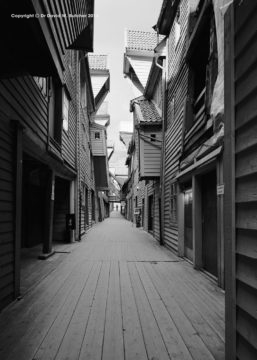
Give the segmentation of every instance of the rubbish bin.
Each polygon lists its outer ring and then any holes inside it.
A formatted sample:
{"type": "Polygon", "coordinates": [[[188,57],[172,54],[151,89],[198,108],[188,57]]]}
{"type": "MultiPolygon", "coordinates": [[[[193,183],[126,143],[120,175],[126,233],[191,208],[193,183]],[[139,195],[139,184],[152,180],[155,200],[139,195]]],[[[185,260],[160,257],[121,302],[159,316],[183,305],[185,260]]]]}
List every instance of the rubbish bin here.
{"type": "Polygon", "coordinates": [[[66,214],[66,229],[67,231],[74,230],[75,230],[76,226],[75,218],[75,214],[73,213],[71,214],[66,214]]]}
{"type": "Polygon", "coordinates": [[[136,227],[140,227],[141,223],[141,217],[139,213],[137,216],[136,214],[136,227]]]}

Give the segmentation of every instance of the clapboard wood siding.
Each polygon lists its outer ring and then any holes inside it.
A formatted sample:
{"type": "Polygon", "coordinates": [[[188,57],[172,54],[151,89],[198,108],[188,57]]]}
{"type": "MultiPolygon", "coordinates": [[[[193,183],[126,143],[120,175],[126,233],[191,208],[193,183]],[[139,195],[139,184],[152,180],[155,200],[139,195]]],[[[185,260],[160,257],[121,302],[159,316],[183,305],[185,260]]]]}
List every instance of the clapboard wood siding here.
{"type": "Polygon", "coordinates": [[[91,140],[92,152],[93,156],[105,156],[107,155],[106,151],[107,151],[105,134],[105,130],[103,129],[101,129],[91,128],[90,132],[91,140]],[[101,138],[96,138],[98,136],[101,138]]]}
{"type": "Polygon", "coordinates": [[[34,79],[31,77],[19,77],[21,78],[2,80],[0,82],[0,95],[2,99],[1,103],[1,107],[5,113],[9,118],[19,120],[27,128],[37,135],[40,140],[47,143],[48,129],[47,108],[48,104],[47,99],[45,99],[36,85],[34,79]]]}
{"type": "Polygon", "coordinates": [[[178,224],[175,222],[171,222],[170,213],[170,184],[175,181],[177,173],[179,169],[179,159],[182,142],[182,133],[184,113],[184,104],[187,96],[188,82],[188,69],[183,56],[186,48],[188,28],[189,5],[188,0],[182,0],[180,3],[180,12],[181,34],[180,38],[176,47],[174,42],[175,36],[175,28],[173,24],[168,41],[168,83],[167,106],[167,129],[165,133],[165,170],[164,193],[164,241],[166,246],[177,252],[178,248],[178,224]]]}
{"type": "MultiPolygon", "coordinates": [[[[79,135],[80,133],[79,145],[80,143],[79,149],[80,169],[79,173],[80,183],[79,187],[81,190],[84,186],[88,189],[87,193],[87,197],[85,200],[85,205],[87,208],[87,214],[88,218],[87,225],[85,219],[86,213],[84,209],[82,210],[81,217],[81,233],[83,233],[85,228],[86,230],[92,226],[92,209],[91,198],[90,193],[91,195],[91,189],[95,190],[95,182],[93,174],[94,174],[93,165],[93,161],[91,156],[90,143],[90,121],[86,109],[81,107],[80,110],[80,130],[79,135]]],[[[96,220],[98,220],[98,216],[96,216],[96,220]]]]}
{"type": "Polygon", "coordinates": [[[14,222],[15,216],[14,212],[15,204],[15,195],[14,191],[15,187],[14,168],[13,161],[14,163],[15,135],[10,123],[6,122],[4,114],[0,113],[0,310],[9,302],[13,299],[14,293],[14,222]]]}
{"type": "Polygon", "coordinates": [[[225,184],[229,188],[225,194],[227,207],[225,214],[225,220],[230,225],[226,229],[225,235],[227,243],[231,245],[227,253],[228,260],[227,281],[230,280],[232,285],[228,287],[226,294],[227,318],[227,358],[248,359],[257,359],[257,353],[256,337],[257,333],[257,318],[256,314],[257,294],[257,241],[257,223],[256,219],[257,209],[256,184],[257,165],[256,161],[257,155],[256,127],[257,115],[257,105],[256,101],[257,87],[256,73],[257,63],[257,40],[256,36],[257,6],[256,2],[248,0],[243,2],[235,1],[227,15],[226,50],[226,69],[230,73],[225,82],[226,96],[225,100],[226,118],[228,122],[225,147],[227,159],[226,180],[234,182],[234,186],[230,184],[225,184]],[[230,307],[232,303],[237,307],[230,307]]]}
{"type": "Polygon", "coordinates": [[[140,139],[139,152],[140,160],[139,158],[140,172],[140,177],[149,178],[160,177],[161,149],[161,130],[158,131],[154,130],[149,130],[145,128],[145,129],[140,130],[140,139]],[[156,141],[151,141],[150,138],[153,133],[156,137],[156,141]]]}
{"type": "Polygon", "coordinates": [[[65,65],[64,79],[67,90],[71,98],[69,102],[68,125],[68,133],[63,128],[62,135],[62,157],[74,170],[76,165],[76,148],[77,126],[79,114],[78,101],[78,95],[77,97],[78,90],[79,78],[76,78],[76,76],[79,72],[79,67],[78,52],[71,50],[66,50],[63,57],[65,65]]]}

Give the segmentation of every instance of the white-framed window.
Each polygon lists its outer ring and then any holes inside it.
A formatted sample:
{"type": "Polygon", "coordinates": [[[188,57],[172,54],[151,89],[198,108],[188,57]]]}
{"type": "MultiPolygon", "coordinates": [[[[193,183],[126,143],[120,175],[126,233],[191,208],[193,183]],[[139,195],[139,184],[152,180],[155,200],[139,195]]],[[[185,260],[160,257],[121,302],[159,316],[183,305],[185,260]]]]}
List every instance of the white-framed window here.
{"type": "Polygon", "coordinates": [[[100,140],[100,132],[95,132],[95,138],[96,140],[100,140]]]}
{"type": "Polygon", "coordinates": [[[177,45],[181,36],[181,25],[180,12],[180,8],[178,5],[178,9],[176,15],[174,24],[175,28],[174,31],[175,29],[175,49],[177,45]]]}
{"type": "Polygon", "coordinates": [[[172,182],[171,184],[170,182],[170,219],[171,223],[176,223],[177,219],[177,186],[176,182],[172,182]]]}
{"type": "Polygon", "coordinates": [[[63,129],[67,132],[68,132],[69,124],[69,100],[67,95],[65,91],[63,93],[63,129]]]}

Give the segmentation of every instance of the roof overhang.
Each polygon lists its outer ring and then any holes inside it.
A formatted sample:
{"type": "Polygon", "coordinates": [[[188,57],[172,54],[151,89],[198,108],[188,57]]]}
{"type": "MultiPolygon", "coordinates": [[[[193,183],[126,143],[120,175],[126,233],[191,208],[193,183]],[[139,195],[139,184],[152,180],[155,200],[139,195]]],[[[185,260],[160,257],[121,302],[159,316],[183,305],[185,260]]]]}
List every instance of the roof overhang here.
{"type": "Polygon", "coordinates": [[[154,28],[159,34],[164,35],[169,35],[176,13],[180,0],[164,0],[163,3],[159,17],[157,23],[154,27],[154,28]]]}
{"type": "Polygon", "coordinates": [[[186,61],[189,61],[191,57],[194,53],[196,48],[199,44],[199,42],[202,32],[203,32],[206,25],[210,19],[211,15],[212,6],[212,1],[210,0],[205,0],[202,8],[197,21],[194,27],[194,29],[190,37],[187,50],[185,56],[186,61]]]}
{"type": "Polygon", "coordinates": [[[90,73],[88,58],[83,56],[81,59],[81,64],[83,72],[84,70],[86,80],[87,96],[89,100],[89,109],[90,113],[96,112],[95,111],[95,103],[93,91],[91,78],[90,73]]]}

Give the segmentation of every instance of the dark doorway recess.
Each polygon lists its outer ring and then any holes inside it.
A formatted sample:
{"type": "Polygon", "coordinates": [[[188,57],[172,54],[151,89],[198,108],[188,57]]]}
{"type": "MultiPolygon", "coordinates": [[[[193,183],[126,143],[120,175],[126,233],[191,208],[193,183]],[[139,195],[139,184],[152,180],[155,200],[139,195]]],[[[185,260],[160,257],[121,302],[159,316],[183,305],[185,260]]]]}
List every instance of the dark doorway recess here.
{"type": "Polygon", "coordinates": [[[46,167],[40,162],[24,153],[23,157],[22,202],[22,236],[21,247],[26,248],[35,246],[43,242],[44,238],[45,218],[45,206],[46,184],[46,167]]]}
{"type": "Polygon", "coordinates": [[[203,268],[210,273],[215,276],[217,276],[217,197],[216,190],[217,186],[216,177],[216,170],[202,176],[202,246],[203,264],[203,268]]]}

